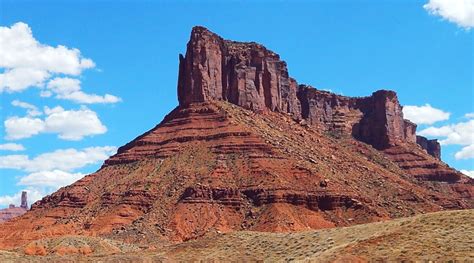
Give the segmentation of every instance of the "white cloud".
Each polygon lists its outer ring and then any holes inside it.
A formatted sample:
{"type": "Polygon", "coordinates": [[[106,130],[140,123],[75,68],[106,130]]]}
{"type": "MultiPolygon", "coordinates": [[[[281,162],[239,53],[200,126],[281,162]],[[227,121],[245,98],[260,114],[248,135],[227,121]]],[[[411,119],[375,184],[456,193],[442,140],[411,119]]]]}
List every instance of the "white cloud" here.
{"type": "Polygon", "coordinates": [[[417,124],[432,124],[439,121],[448,120],[450,116],[450,113],[442,111],[442,110],[434,108],[430,104],[426,104],[423,106],[404,106],[403,109],[404,118],[409,120],[417,124]]]}
{"type": "Polygon", "coordinates": [[[7,119],[4,123],[6,134],[6,140],[16,140],[30,137],[38,134],[43,131],[44,131],[45,127],[44,121],[38,118],[26,117],[19,117],[15,116],[7,119]]]}
{"type": "Polygon", "coordinates": [[[78,103],[92,104],[93,103],[116,103],[122,99],[109,94],[102,96],[94,94],[87,94],[81,90],[79,80],[65,77],[58,77],[51,79],[56,76],[80,76],[84,69],[95,68],[95,64],[91,59],[82,57],[81,53],[78,49],[70,48],[60,45],[56,47],[46,45],[39,42],[34,38],[30,27],[24,23],[20,22],[8,27],[0,27],[0,72],[2,68],[4,72],[0,74],[0,93],[4,92],[20,92],[30,87],[38,87],[43,88],[40,92],[40,97],[48,97],[52,96],[52,91],[56,92],[56,98],[71,100],[78,103]],[[48,83],[47,88],[52,90],[44,90],[45,83],[48,83]]]}
{"type": "MultiPolygon", "coordinates": [[[[62,78],[58,77],[48,81],[47,88],[55,93],[57,98],[71,100],[78,103],[90,104],[97,103],[115,103],[120,101],[121,99],[115,96],[108,94],[102,96],[94,94],[88,94],[81,91],[80,82],[78,79],[68,78],[62,78]]],[[[49,96],[53,93],[43,93],[43,95],[49,96]]]]}
{"type": "Polygon", "coordinates": [[[440,16],[445,19],[467,29],[474,27],[474,0],[429,0],[429,2],[423,6],[430,14],[440,16]]]}
{"type": "MultiPolygon", "coordinates": [[[[2,91],[11,92],[19,92],[24,90],[32,86],[43,86],[46,80],[50,75],[47,71],[31,68],[15,68],[13,69],[5,69],[4,73],[0,73],[0,94],[2,91]]],[[[0,53],[3,52],[0,48],[0,53]]]]}
{"type": "Polygon", "coordinates": [[[474,118],[474,112],[470,112],[472,113],[466,113],[464,116],[464,117],[469,119],[474,118]]]}
{"type": "Polygon", "coordinates": [[[474,118],[466,122],[462,122],[454,124],[437,127],[430,127],[423,130],[418,133],[419,135],[431,137],[444,137],[444,139],[440,140],[440,144],[445,145],[462,145],[464,146],[460,151],[456,152],[454,157],[458,160],[463,159],[470,159],[474,158],[474,118]]]}
{"type": "Polygon", "coordinates": [[[462,173],[472,178],[474,178],[474,170],[469,170],[471,171],[465,170],[461,170],[462,173]]]}
{"type": "Polygon", "coordinates": [[[59,170],[53,170],[51,171],[42,171],[29,174],[26,176],[21,178],[17,185],[31,186],[38,187],[51,187],[57,189],[64,186],[71,184],[85,176],[81,173],[70,173],[59,170]]]}
{"type": "Polygon", "coordinates": [[[11,104],[14,106],[22,108],[27,109],[27,114],[30,116],[34,116],[32,117],[38,116],[42,114],[38,109],[37,107],[31,104],[17,100],[13,100],[11,104]]]}
{"type": "Polygon", "coordinates": [[[453,144],[460,145],[469,145],[474,144],[474,120],[470,120],[466,122],[461,122],[456,124],[441,126],[443,127],[430,127],[423,130],[417,133],[424,136],[439,137],[447,137],[439,142],[443,145],[449,145],[453,144]]]}
{"type": "Polygon", "coordinates": [[[30,117],[31,116],[21,117],[15,116],[7,119],[4,123],[6,134],[6,139],[11,140],[16,140],[26,138],[42,133],[57,133],[59,138],[66,140],[81,140],[83,137],[106,133],[107,129],[102,123],[95,112],[85,107],[78,110],[64,110],[62,107],[58,106],[54,108],[45,107],[44,111],[47,116],[43,119],[30,117]]]}
{"type": "Polygon", "coordinates": [[[52,74],[80,75],[83,70],[95,67],[94,62],[90,59],[82,57],[78,49],[70,48],[60,45],[53,47],[39,43],[33,36],[31,28],[25,23],[20,22],[8,27],[0,27],[0,68],[5,68],[4,73],[0,74],[0,92],[4,90],[10,92],[21,91],[32,86],[42,86],[45,80],[52,74]]]}
{"type": "Polygon", "coordinates": [[[455,158],[458,160],[463,159],[470,159],[474,158],[474,144],[472,144],[464,147],[459,151],[455,154],[455,158]]]}
{"type": "Polygon", "coordinates": [[[87,108],[83,107],[82,109],[75,111],[65,111],[60,107],[56,107],[54,111],[50,111],[48,116],[45,120],[46,128],[46,132],[58,133],[59,138],[66,140],[79,140],[86,136],[106,133],[107,129],[101,122],[95,112],[87,108]]]}
{"type": "Polygon", "coordinates": [[[12,143],[7,143],[5,144],[0,144],[0,150],[11,151],[21,151],[25,150],[24,146],[20,144],[12,143]]]}
{"type": "Polygon", "coordinates": [[[25,23],[20,22],[8,27],[0,27],[0,52],[0,67],[7,68],[30,68],[44,70],[49,72],[66,74],[71,75],[79,75],[84,69],[91,68],[95,66],[94,62],[90,59],[82,57],[78,49],[71,49],[61,45],[54,47],[39,43],[33,36],[31,28],[25,23]]]}
{"type": "Polygon", "coordinates": [[[41,154],[32,159],[30,159],[28,155],[12,155],[0,156],[0,169],[13,169],[31,172],[40,172],[56,170],[60,170],[69,172],[91,164],[95,164],[104,160],[116,152],[117,148],[112,146],[105,146],[103,147],[91,147],[78,150],[72,148],[55,150],[56,151],[41,154]]]}
{"type": "Polygon", "coordinates": [[[41,90],[40,93],[40,97],[41,97],[45,98],[50,97],[52,96],[52,92],[48,90],[41,90]]]}

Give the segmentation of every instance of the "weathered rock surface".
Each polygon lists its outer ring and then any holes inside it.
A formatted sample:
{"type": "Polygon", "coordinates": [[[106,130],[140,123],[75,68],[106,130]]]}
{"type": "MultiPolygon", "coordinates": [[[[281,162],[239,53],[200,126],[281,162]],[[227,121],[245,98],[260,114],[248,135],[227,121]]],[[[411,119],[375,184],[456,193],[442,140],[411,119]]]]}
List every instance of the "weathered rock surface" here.
{"type": "Polygon", "coordinates": [[[300,116],[300,107],[296,96],[297,86],[296,81],[289,77],[286,63],[280,59],[279,55],[254,42],[246,43],[226,40],[202,27],[194,27],[191,34],[191,38],[188,43],[185,58],[180,54],[180,63],[178,85],[178,98],[181,106],[194,102],[202,102],[210,100],[225,100],[255,111],[263,111],[267,109],[273,111],[290,113],[296,116],[300,116]]]}
{"type": "Polygon", "coordinates": [[[289,76],[286,64],[278,55],[259,44],[252,42],[238,42],[226,40],[202,27],[195,27],[192,31],[185,56],[180,55],[180,63],[178,85],[178,98],[181,106],[196,102],[203,102],[211,100],[224,100],[254,111],[259,112],[268,110],[278,112],[287,113],[297,120],[305,119],[319,129],[338,134],[348,134],[379,149],[384,149],[402,142],[416,143],[416,125],[403,119],[403,113],[395,92],[382,90],[373,93],[371,97],[352,98],[318,90],[312,87],[304,85],[297,85],[296,81],[289,76]]]}
{"type": "Polygon", "coordinates": [[[416,126],[408,121],[403,119],[402,109],[399,103],[396,95],[394,91],[381,90],[373,93],[372,96],[359,98],[346,97],[323,91],[320,91],[308,86],[300,85],[298,92],[298,98],[300,99],[302,107],[302,118],[319,128],[336,135],[351,135],[355,138],[367,143],[378,149],[384,149],[405,142],[414,142],[416,126]]]}
{"type": "Polygon", "coordinates": [[[180,105],[164,118],[159,125],[120,148],[117,153],[105,162],[101,169],[33,204],[31,212],[0,225],[0,248],[10,248],[50,236],[77,235],[103,236],[134,243],[181,241],[200,237],[209,233],[248,230],[280,232],[345,226],[447,209],[474,208],[474,180],[449,167],[416,144],[416,125],[404,119],[395,91],[382,90],[362,98],[344,97],[298,84],[288,76],[286,65],[277,55],[258,44],[227,41],[201,27],[195,27],[185,56],[180,58],[178,93],[180,105]]]}
{"type": "Polygon", "coordinates": [[[427,151],[427,153],[438,159],[441,159],[441,147],[439,143],[436,139],[432,139],[430,140],[422,136],[416,136],[416,141],[423,149],[427,151]]]}

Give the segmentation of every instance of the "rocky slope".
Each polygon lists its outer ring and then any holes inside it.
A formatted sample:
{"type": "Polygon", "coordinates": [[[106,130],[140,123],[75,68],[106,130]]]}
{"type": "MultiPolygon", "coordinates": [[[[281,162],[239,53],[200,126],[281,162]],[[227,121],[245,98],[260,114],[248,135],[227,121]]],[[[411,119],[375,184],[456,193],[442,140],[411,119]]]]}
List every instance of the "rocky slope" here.
{"type": "Polygon", "coordinates": [[[439,161],[439,145],[431,141],[417,145],[416,125],[404,119],[396,94],[392,91],[378,91],[367,97],[359,98],[344,97],[301,85],[289,77],[285,62],[281,61],[278,55],[258,44],[228,41],[201,27],[194,27],[185,56],[180,56],[178,88],[179,105],[157,126],[119,149],[118,153],[105,162],[101,169],[33,204],[32,210],[21,217],[0,225],[0,248],[13,248],[39,239],[73,234],[99,236],[140,244],[159,242],[178,242],[200,237],[209,233],[248,230],[276,232],[326,228],[371,222],[448,209],[474,208],[474,181],[439,161]]]}

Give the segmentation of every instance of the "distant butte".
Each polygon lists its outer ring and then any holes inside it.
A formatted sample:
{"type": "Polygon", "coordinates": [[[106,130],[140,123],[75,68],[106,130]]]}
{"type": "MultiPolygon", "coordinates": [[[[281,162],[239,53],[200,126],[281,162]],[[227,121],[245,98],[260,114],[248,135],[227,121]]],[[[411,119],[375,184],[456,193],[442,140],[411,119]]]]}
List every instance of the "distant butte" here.
{"type": "Polygon", "coordinates": [[[27,212],[28,208],[27,197],[27,192],[23,191],[22,194],[20,207],[16,207],[14,204],[10,204],[8,208],[4,209],[0,209],[0,223],[10,220],[14,218],[22,215],[27,212]]]}
{"type": "Polygon", "coordinates": [[[299,84],[289,76],[286,64],[278,55],[259,44],[225,40],[203,27],[194,27],[184,56],[180,55],[178,90],[179,105],[155,127],[123,146],[97,171],[33,204],[29,213],[0,225],[0,249],[11,249],[39,239],[69,235],[101,236],[137,244],[180,242],[210,234],[246,230],[274,232],[283,232],[346,226],[450,209],[474,208],[474,180],[451,168],[440,160],[440,147],[437,141],[416,136],[416,124],[403,119],[402,108],[394,91],[380,90],[367,97],[355,98],[341,96],[299,84]]]}

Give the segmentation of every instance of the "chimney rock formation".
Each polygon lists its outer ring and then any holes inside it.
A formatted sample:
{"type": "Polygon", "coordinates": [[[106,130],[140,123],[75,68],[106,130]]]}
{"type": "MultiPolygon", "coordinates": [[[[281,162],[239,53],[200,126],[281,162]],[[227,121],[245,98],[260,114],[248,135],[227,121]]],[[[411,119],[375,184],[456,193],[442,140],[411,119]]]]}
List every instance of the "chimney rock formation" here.
{"type": "Polygon", "coordinates": [[[27,192],[26,191],[22,191],[21,202],[21,203],[20,207],[26,209],[28,209],[27,194],[27,192]]]}

